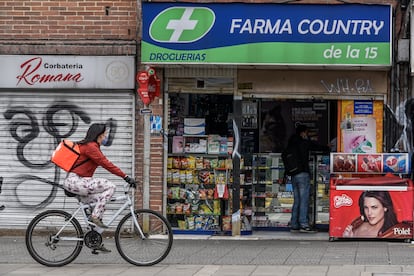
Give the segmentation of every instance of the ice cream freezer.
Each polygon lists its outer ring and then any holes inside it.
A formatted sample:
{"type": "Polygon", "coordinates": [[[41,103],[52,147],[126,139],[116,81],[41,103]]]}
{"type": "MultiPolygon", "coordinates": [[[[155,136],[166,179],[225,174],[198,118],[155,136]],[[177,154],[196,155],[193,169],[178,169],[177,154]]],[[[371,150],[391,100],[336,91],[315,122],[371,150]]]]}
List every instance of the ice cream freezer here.
{"type": "Polygon", "coordinates": [[[400,177],[392,174],[388,174],[384,176],[379,176],[356,178],[331,178],[330,183],[330,213],[329,232],[330,240],[356,238],[389,239],[398,239],[409,241],[413,240],[413,184],[411,179],[400,177]]]}

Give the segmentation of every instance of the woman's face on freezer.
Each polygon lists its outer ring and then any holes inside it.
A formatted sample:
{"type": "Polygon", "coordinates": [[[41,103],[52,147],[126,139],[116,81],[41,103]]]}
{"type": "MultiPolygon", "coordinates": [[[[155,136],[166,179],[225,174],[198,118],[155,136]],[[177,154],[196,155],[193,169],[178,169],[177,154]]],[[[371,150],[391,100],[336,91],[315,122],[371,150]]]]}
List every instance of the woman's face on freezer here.
{"type": "Polygon", "coordinates": [[[387,207],[386,209],[379,200],[373,197],[366,197],[364,200],[364,214],[370,225],[376,225],[379,223],[383,223],[384,221],[385,212],[387,211],[387,207]]]}

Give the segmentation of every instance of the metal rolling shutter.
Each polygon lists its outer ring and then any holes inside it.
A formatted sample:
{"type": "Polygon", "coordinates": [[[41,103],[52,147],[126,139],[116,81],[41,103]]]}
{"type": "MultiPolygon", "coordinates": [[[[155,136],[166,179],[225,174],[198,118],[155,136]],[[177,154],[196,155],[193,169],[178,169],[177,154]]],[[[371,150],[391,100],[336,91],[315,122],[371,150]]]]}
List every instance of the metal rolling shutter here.
{"type": "MultiPolygon", "coordinates": [[[[67,173],[50,163],[50,156],[60,139],[66,138],[76,141],[84,137],[90,124],[112,122],[112,130],[114,134],[112,145],[101,148],[106,156],[126,173],[131,175],[133,171],[133,163],[134,151],[133,147],[134,123],[134,93],[130,91],[75,91],[43,92],[26,90],[13,92],[0,92],[0,184],[0,229],[23,229],[36,214],[47,209],[62,209],[70,211],[77,207],[76,199],[66,197],[61,189],[56,188],[55,183],[61,183],[67,173]]],[[[123,180],[98,167],[95,175],[107,178],[117,184],[123,183],[123,180]]],[[[108,203],[104,219],[109,218],[114,212],[114,208],[121,206],[117,203],[108,203]]],[[[119,185],[116,194],[121,190],[119,185]]]]}
{"type": "Polygon", "coordinates": [[[234,81],[237,71],[233,69],[219,68],[199,68],[165,68],[165,75],[167,79],[167,89],[169,93],[181,93],[222,94],[234,94],[234,81]]]}

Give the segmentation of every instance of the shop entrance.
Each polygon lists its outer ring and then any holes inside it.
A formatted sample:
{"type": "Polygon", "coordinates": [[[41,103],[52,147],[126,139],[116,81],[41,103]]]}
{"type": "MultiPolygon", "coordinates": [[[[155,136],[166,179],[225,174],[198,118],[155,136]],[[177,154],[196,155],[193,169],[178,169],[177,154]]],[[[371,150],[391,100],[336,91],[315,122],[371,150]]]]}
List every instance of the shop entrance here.
{"type": "MultiPolygon", "coordinates": [[[[310,139],[324,145],[335,143],[337,131],[337,100],[305,100],[255,99],[253,100],[244,100],[242,106],[242,151],[244,158],[244,169],[241,176],[246,186],[251,186],[252,210],[251,225],[254,230],[286,230],[289,226],[291,209],[293,202],[293,193],[290,179],[285,178],[281,153],[286,146],[289,138],[295,131],[295,124],[300,123],[308,125],[310,139]]],[[[310,222],[318,228],[327,228],[329,221],[329,155],[317,152],[313,152],[310,157],[311,179],[311,204],[309,210],[310,222]]]]}
{"type": "MultiPolygon", "coordinates": [[[[230,232],[231,228],[232,201],[231,197],[232,173],[231,153],[233,145],[232,117],[233,111],[233,95],[169,93],[169,138],[167,176],[167,216],[176,232],[230,232]],[[228,190],[226,195],[218,195],[218,188],[223,184],[227,185],[228,190]]],[[[283,166],[280,155],[295,127],[298,122],[306,124],[310,130],[311,139],[327,145],[336,136],[337,126],[337,102],[333,100],[308,100],[244,99],[242,102],[241,143],[240,199],[241,233],[253,230],[286,230],[289,226],[290,214],[293,201],[292,188],[290,182],[284,182],[283,166]]],[[[311,220],[315,225],[327,226],[329,219],[329,199],[328,195],[329,179],[329,156],[314,153],[309,160],[313,169],[312,184],[312,202],[309,212],[311,220]]]]}

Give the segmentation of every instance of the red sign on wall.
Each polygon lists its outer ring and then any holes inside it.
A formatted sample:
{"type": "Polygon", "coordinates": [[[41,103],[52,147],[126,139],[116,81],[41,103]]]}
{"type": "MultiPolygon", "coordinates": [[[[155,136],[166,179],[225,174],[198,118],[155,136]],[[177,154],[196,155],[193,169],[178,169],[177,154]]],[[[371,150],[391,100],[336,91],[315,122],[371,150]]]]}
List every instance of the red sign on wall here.
{"type": "Polygon", "coordinates": [[[139,87],[137,92],[141,98],[142,102],[143,100],[144,105],[149,105],[156,98],[154,97],[159,97],[160,93],[160,81],[156,75],[155,69],[151,68],[150,68],[146,71],[141,71],[137,73],[136,79],[138,83],[139,87]]]}

